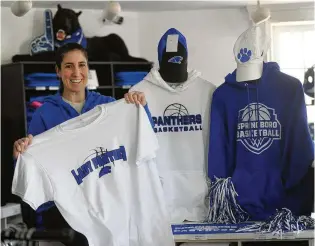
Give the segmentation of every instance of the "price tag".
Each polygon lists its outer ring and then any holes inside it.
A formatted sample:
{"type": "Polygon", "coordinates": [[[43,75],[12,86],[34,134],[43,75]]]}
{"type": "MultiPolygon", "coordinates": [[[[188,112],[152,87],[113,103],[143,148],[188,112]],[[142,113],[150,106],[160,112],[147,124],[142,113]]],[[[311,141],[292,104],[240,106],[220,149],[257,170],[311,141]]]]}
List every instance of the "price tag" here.
{"type": "Polygon", "coordinates": [[[37,90],[46,90],[46,87],[44,86],[38,86],[34,88],[37,90]]]}
{"type": "Polygon", "coordinates": [[[256,234],[255,235],[255,239],[258,240],[266,240],[267,238],[267,234],[258,233],[256,234]]]}
{"type": "Polygon", "coordinates": [[[207,240],[207,235],[203,234],[199,235],[195,235],[194,238],[196,240],[207,240]]]}
{"type": "Polygon", "coordinates": [[[49,86],[49,90],[58,90],[59,88],[60,87],[54,86],[49,86]]]}
{"type": "Polygon", "coordinates": [[[178,48],[178,43],[179,35],[177,34],[173,34],[175,35],[168,35],[167,38],[166,48],[166,52],[177,52],[178,48]]]}
{"type": "Polygon", "coordinates": [[[88,85],[88,89],[91,90],[96,90],[98,88],[95,86],[88,85]]]}
{"type": "Polygon", "coordinates": [[[289,233],[285,233],[282,235],[282,239],[295,239],[296,237],[296,233],[292,232],[287,232],[289,233]]]}

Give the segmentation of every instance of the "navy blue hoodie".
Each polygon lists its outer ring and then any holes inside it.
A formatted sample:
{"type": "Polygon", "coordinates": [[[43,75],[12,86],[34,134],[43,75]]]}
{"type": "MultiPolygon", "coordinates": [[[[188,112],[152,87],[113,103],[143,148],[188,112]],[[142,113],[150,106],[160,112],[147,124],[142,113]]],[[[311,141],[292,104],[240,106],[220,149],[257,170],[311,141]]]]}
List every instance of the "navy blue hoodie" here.
{"type": "Polygon", "coordinates": [[[252,220],[262,220],[275,213],[278,208],[286,207],[299,214],[301,207],[298,203],[302,203],[301,199],[292,199],[289,191],[295,189],[295,195],[300,194],[296,189],[308,172],[314,158],[314,148],[308,128],[304,94],[301,82],[295,78],[280,72],[278,63],[264,63],[262,78],[257,82],[236,82],[236,70],[231,74],[227,75],[223,84],[214,92],[211,110],[210,139],[209,148],[208,169],[209,179],[216,177],[222,178],[231,177],[237,193],[240,206],[248,212],[252,220]]]}

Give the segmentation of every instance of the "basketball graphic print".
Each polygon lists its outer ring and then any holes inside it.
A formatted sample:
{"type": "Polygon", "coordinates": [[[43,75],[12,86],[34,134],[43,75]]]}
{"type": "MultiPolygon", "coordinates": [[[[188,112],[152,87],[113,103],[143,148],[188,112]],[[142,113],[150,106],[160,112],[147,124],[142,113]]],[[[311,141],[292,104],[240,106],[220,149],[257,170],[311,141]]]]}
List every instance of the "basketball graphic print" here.
{"type": "Polygon", "coordinates": [[[111,174],[112,170],[115,166],[115,161],[127,161],[127,157],[124,145],[118,147],[120,148],[109,150],[103,147],[96,147],[90,151],[87,157],[85,157],[81,165],[75,169],[70,171],[78,185],[82,184],[84,180],[89,174],[94,172],[95,170],[99,171],[99,178],[100,178],[108,174],[111,174]]]}
{"type": "Polygon", "coordinates": [[[242,116],[242,120],[244,121],[248,121],[265,120],[270,120],[270,114],[267,108],[260,104],[252,104],[246,108],[242,116]]]}
{"type": "Polygon", "coordinates": [[[183,105],[178,103],[174,103],[174,104],[169,105],[165,110],[163,115],[166,116],[184,116],[189,114],[187,109],[183,105]]]}
{"type": "Polygon", "coordinates": [[[274,140],[281,140],[281,125],[277,118],[277,114],[275,113],[275,109],[270,108],[265,105],[261,103],[251,103],[244,108],[239,111],[238,123],[237,128],[237,141],[241,142],[249,151],[256,154],[260,154],[269,148],[272,144],[274,140]]]}

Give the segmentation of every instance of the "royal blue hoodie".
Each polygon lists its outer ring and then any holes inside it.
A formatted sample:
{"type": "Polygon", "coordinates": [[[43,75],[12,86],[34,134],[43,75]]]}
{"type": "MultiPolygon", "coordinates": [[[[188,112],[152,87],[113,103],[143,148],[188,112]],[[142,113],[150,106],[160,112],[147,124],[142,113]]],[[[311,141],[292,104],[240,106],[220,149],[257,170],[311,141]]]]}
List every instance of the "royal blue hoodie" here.
{"type": "MultiPolygon", "coordinates": [[[[66,121],[75,117],[79,116],[79,113],[69,104],[63,100],[61,95],[58,91],[57,94],[46,97],[43,105],[39,108],[34,113],[28,129],[28,134],[37,135],[54,127],[66,121]]],[[[92,109],[97,105],[102,104],[109,103],[115,101],[114,98],[102,95],[96,92],[86,90],[86,100],[81,112],[82,114],[92,109]]]]}
{"type": "MultiPolygon", "coordinates": [[[[36,110],[32,117],[28,130],[28,134],[37,135],[58,125],[66,121],[75,117],[79,116],[79,113],[69,104],[63,100],[61,94],[58,92],[54,95],[46,97],[44,103],[41,107],[36,110]]],[[[82,114],[92,109],[97,105],[109,103],[115,101],[115,99],[111,97],[102,95],[97,92],[90,91],[86,89],[86,100],[81,112],[82,114]]],[[[153,121],[149,109],[147,105],[144,107],[152,125],[153,125],[153,121]]]]}
{"type": "Polygon", "coordinates": [[[307,173],[314,158],[314,148],[308,127],[304,94],[301,82],[295,78],[281,72],[277,63],[264,63],[262,78],[257,82],[236,82],[236,70],[231,74],[227,75],[223,84],[217,88],[213,95],[211,110],[210,136],[208,166],[209,179],[216,177],[223,178],[231,177],[238,196],[237,200],[241,207],[248,212],[252,220],[262,220],[275,213],[277,209],[284,207],[294,209],[294,213],[299,213],[300,206],[294,203],[303,202],[299,199],[288,198],[290,190],[295,190],[307,173]]]}

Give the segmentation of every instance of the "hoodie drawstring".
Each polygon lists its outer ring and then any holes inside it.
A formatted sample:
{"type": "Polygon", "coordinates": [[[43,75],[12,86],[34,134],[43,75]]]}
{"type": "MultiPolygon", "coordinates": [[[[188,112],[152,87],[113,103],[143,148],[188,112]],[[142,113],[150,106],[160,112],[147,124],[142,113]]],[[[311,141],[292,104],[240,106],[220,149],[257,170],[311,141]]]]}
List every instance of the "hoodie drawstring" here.
{"type": "MultiPolygon", "coordinates": [[[[257,120],[258,122],[257,131],[258,129],[258,137],[259,135],[260,124],[259,107],[259,92],[258,85],[259,81],[258,80],[256,87],[256,102],[254,108],[255,117],[252,118],[253,119],[257,120]]],[[[250,139],[252,136],[251,120],[251,111],[252,109],[250,105],[250,96],[249,85],[250,84],[246,83],[245,84],[247,90],[248,108],[248,121],[250,134],[249,135],[250,139]]]]}
{"type": "Polygon", "coordinates": [[[250,117],[251,119],[250,115],[251,113],[250,100],[250,96],[249,87],[248,83],[245,83],[245,84],[247,91],[247,96],[248,102],[247,106],[248,110],[247,108],[248,112],[248,116],[249,132],[249,137],[251,137],[251,124],[250,117]]]}
{"type": "Polygon", "coordinates": [[[257,81],[256,90],[256,105],[257,105],[256,107],[258,123],[258,128],[257,126],[258,134],[257,134],[259,137],[260,122],[260,118],[259,111],[258,106],[259,108],[259,99],[258,94],[259,96],[259,91],[258,87],[259,89],[259,84],[257,84],[261,81],[259,80],[257,81]]]}

